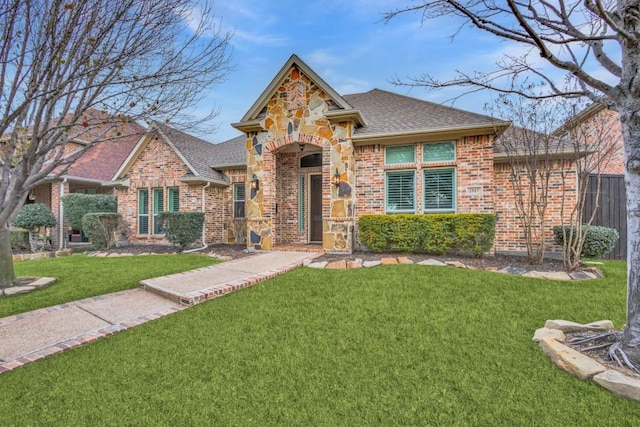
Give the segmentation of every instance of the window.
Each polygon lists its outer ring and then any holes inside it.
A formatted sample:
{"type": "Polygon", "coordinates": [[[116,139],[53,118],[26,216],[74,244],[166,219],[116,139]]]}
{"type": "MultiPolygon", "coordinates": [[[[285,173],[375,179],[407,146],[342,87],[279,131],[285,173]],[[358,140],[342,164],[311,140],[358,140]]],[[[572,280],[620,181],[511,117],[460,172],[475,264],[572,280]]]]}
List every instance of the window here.
{"type": "Polygon", "coordinates": [[[147,189],[138,189],[138,234],[149,234],[149,204],[149,200],[148,196],[149,194],[147,189]]]}
{"type": "Polygon", "coordinates": [[[440,169],[424,169],[424,213],[442,213],[455,212],[456,203],[455,198],[456,191],[455,180],[455,168],[444,168],[440,169]]]}
{"type": "Polygon", "coordinates": [[[386,147],[385,154],[385,164],[389,165],[398,164],[415,163],[415,145],[409,145],[407,146],[394,146],[386,147]]]}
{"type": "Polygon", "coordinates": [[[305,203],[306,199],[306,175],[300,174],[298,182],[298,229],[301,234],[305,231],[305,213],[306,207],[305,203]]]}
{"type": "Polygon", "coordinates": [[[234,218],[245,218],[245,183],[235,183],[233,187],[233,212],[234,218]]]}
{"type": "Polygon", "coordinates": [[[300,158],[300,168],[318,167],[322,166],[322,153],[314,153],[310,154],[300,158]]]}
{"type": "Polygon", "coordinates": [[[179,210],[179,189],[177,188],[169,188],[168,191],[168,203],[167,210],[170,212],[178,212],[179,210]]]}
{"type": "Polygon", "coordinates": [[[455,161],[455,142],[442,142],[444,143],[427,144],[423,144],[423,163],[437,162],[455,161]]]}
{"type": "Polygon", "coordinates": [[[164,188],[153,188],[153,234],[162,234],[163,232],[159,216],[164,210],[164,188]]]}
{"type": "Polygon", "coordinates": [[[386,174],[386,213],[411,213],[415,212],[415,171],[388,171],[386,174]]]}

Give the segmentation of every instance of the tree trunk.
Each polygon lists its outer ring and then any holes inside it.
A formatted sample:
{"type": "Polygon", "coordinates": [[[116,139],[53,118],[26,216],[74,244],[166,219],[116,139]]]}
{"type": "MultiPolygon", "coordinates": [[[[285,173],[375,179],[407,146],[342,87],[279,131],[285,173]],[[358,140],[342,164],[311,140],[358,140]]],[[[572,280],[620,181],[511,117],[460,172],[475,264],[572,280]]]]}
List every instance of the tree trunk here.
{"type": "Polygon", "coordinates": [[[0,227],[0,288],[6,288],[15,284],[16,280],[13,263],[10,233],[9,226],[5,225],[0,227]]]}
{"type": "Polygon", "coordinates": [[[627,219],[627,234],[628,238],[627,249],[627,269],[628,273],[627,284],[627,310],[626,325],[623,336],[622,348],[627,355],[636,365],[640,367],[640,100],[630,100],[628,105],[620,109],[621,122],[625,143],[625,153],[626,171],[625,175],[627,219]]]}

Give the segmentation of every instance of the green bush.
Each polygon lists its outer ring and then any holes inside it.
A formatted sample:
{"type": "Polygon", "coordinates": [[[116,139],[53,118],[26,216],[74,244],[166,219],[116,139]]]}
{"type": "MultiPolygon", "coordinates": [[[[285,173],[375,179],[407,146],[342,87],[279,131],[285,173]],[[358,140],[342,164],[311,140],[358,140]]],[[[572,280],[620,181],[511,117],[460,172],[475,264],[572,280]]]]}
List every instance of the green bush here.
{"type": "MultiPolygon", "coordinates": [[[[600,226],[582,226],[582,232],[587,234],[586,235],[581,254],[582,257],[595,258],[601,258],[612,250],[615,246],[619,238],[619,233],[616,229],[600,226]]],[[[555,236],[556,244],[563,245],[564,241],[563,226],[553,226],[553,231],[555,236]]],[[[574,226],[564,226],[568,237],[571,232],[576,233],[574,226]]]]}
{"type": "Polygon", "coordinates": [[[82,218],[82,229],[85,234],[93,244],[107,250],[113,246],[116,238],[116,232],[120,224],[120,215],[112,212],[98,212],[85,214],[82,218]]]}
{"type": "Polygon", "coordinates": [[[493,245],[495,234],[495,226],[496,218],[494,214],[403,214],[399,215],[366,215],[359,218],[358,225],[360,242],[373,251],[380,252],[387,250],[418,253],[448,254],[453,253],[480,256],[490,250],[493,245]]]}
{"type": "Polygon", "coordinates": [[[180,253],[187,247],[198,239],[201,235],[204,222],[204,213],[200,212],[161,212],[160,218],[165,236],[173,245],[177,246],[180,253]]]}
{"type": "Polygon", "coordinates": [[[112,195],[72,193],[62,197],[62,201],[64,210],[64,218],[71,227],[76,230],[82,230],[82,220],[84,215],[90,213],[112,213],[117,211],[116,197],[112,195]]]}
{"type": "Polygon", "coordinates": [[[26,250],[30,248],[29,239],[29,231],[24,229],[11,229],[10,234],[11,246],[13,250],[26,250]]]}
{"type": "Polygon", "coordinates": [[[21,208],[12,222],[12,226],[34,231],[41,227],[54,227],[56,224],[56,220],[50,209],[46,205],[39,203],[29,204],[25,205],[21,208]]]}

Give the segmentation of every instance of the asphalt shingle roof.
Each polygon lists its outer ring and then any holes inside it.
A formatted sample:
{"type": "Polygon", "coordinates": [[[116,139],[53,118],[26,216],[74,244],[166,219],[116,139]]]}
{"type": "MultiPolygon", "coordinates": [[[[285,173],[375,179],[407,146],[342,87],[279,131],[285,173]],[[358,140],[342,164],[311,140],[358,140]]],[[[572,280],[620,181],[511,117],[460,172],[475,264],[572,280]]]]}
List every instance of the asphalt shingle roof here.
{"type": "Polygon", "coordinates": [[[345,95],[344,99],[355,108],[360,110],[367,124],[368,125],[355,129],[354,135],[367,135],[388,134],[416,131],[458,127],[463,126],[488,125],[500,121],[491,117],[446,106],[378,89],[374,89],[364,93],[345,95]]]}
{"type": "Polygon", "coordinates": [[[225,174],[212,168],[211,165],[216,156],[217,149],[216,145],[158,122],[153,123],[160,131],[187,161],[199,176],[215,180],[226,184],[230,181],[225,174]]]}

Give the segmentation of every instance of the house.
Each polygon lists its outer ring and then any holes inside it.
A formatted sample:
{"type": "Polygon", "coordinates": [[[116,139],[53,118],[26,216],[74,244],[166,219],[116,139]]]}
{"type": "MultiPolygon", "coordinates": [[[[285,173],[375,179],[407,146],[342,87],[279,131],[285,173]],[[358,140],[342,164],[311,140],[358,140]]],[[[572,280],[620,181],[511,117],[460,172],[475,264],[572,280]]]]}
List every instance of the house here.
{"type": "MultiPolygon", "coordinates": [[[[497,213],[496,251],[525,250],[520,224],[513,215],[514,195],[506,172],[504,151],[496,140],[510,126],[510,122],[377,89],[353,95],[340,95],[298,57],[293,54],[242,118],[231,125],[244,134],[221,144],[212,144],[161,123],[153,123],[112,179],[120,212],[131,228],[130,241],[167,243],[156,215],[165,210],[205,211],[204,243],[246,242],[248,248],[268,250],[303,244],[330,252],[349,252],[359,248],[357,224],[359,216],[370,214],[418,213],[497,213]]],[[[559,221],[559,214],[554,211],[549,224],[559,221]]]]}
{"type": "Polygon", "coordinates": [[[64,223],[61,197],[70,193],[111,194],[112,190],[101,185],[111,180],[115,172],[126,158],[145,130],[142,126],[134,122],[114,121],[112,117],[96,109],[88,109],[83,116],[83,123],[71,128],[69,138],[64,147],[65,156],[70,158],[79,156],[65,168],[57,168],[44,183],[37,186],[30,192],[25,203],[42,203],[49,207],[57,220],[57,226],[51,230],[51,242],[54,247],[63,248],[73,236],[64,223]]]}

